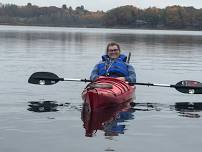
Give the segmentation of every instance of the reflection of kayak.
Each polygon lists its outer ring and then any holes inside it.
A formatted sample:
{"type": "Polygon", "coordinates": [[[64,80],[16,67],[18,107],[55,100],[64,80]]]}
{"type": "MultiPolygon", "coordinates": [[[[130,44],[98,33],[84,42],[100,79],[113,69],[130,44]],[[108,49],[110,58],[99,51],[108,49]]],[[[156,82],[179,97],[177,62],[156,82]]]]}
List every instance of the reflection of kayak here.
{"type": "Polygon", "coordinates": [[[98,130],[102,130],[104,131],[106,136],[116,136],[119,134],[123,134],[125,130],[125,125],[121,122],[123,122],[126,120],[133,119],[132,108],[131,110],[130,102],[126,102],[126,103],[111,107],[97,110],[95,111],[89,111],[88,108],[87,110],[85,105],[84,104],[82,111],[82,116],[81,116],[83,123],[83,127],[84,127],[86,132],[85,135],[89,137],[92,137],[97,131],[98,130]]]}
{"type": "Polygon", "coordinates": [[[91,109],[89,110],[96,110],[102,108],[109,107],[126,102],[133,99],[135,90],[135,87],[130,85],[124,81],[114,78],[107,77],[103,77],[98,79],[94,82],[88,85],[87,86],[82,93],[82,97],[84,101],[84,104],[89,105],[87,106],[91,109]]]}

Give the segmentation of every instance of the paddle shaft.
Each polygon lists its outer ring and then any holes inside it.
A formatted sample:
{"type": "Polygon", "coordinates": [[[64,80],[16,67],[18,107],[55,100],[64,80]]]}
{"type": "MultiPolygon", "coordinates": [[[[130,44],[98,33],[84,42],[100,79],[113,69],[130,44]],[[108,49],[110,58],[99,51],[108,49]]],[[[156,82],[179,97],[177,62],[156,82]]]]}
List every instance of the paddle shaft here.
{"type": "Polygon", "coordinates": [[[152,83],[154,84],[150,83],[129,83],[132,85],[137,85],[152,86],[164,87],[179,88],[185,88],[189,89],[202,88],[199,86],[188,86],[178,85],[164,84],[152,83]]]}
{"type": "Polygon", "coordinates": [[[92,80],[84,79],[79,79],[65,78],[34,78],[37,79],[47,80],[54,81],[58,81],[56,82],[61,81],[68,81],[81,82],[94,82],[92,80]]]}
{"type": "Polygon", "coordinates": [[[166,87],[172,87],[174,85],[166,84],[159,84],[145,83],[129,83],[132,85],[140,85],[149,86],[153,86],[166,87]]]}
{"type": "Polygon", "coordinates": [[[92,80],[84,79],[75,79],[65,78],[61,78],[61,81],[70,81],[83,82],[94,82],[92,80]]]}
{"type": "MultiPolygon", "coordinates": [[[[201,87],[193,86],[185,86],[177,85],[165,84],[151,83],[128,83],[132,85],[136,85],[151,86],[164,87],[168,87],[178,89],[184,89],[182,88],[187,89],[199,89],[197,88],[201,89],[201,87]]],[[[92,80],[84,79],[76,79],[64,78],[60,78],[61,80],[59,81],[70,81],[85,82],[93,82],[92,80]]]]}

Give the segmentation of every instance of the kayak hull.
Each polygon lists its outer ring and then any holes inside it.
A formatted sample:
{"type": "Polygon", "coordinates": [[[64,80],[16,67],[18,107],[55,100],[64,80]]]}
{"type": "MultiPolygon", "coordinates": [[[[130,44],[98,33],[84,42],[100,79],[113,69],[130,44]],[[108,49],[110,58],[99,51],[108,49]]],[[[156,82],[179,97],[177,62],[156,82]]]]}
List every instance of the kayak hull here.
{"type": "Polygon", "coordinates": [[[106,77],[102,77],[98,79],[95,82],[88,84],[82,93],[82,98],[84,102],[84,105],[88,107],[89,109],[93,111],[102,108],[111,107],[117,105],[117,104],[121,104],[126,102],[133,101],[135,90],[135,86],[131,86],[127,83],[126,82],[115,78],[106,77]],[[111,88],[107,87],[93,87],[98,85],[101,86],[111,86],[111,88]]]}

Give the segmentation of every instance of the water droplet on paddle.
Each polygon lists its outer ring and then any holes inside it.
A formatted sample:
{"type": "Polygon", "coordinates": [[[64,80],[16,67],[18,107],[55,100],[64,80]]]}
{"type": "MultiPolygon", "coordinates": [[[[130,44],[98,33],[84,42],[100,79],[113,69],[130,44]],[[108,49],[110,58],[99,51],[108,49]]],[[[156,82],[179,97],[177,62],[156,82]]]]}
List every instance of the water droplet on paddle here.
{"type": "Polygon", "coordinates": [[[193,89],[189,89],[189,94],[194,94],[195,92],[195,90],[193,89]]]}
{"type": "Polygon", "coordinates": [[[40,80],[39,83],[41,85],[45,85],[45,80],[40,80]]]}
{"type": "Polygon", "coordinates": [[[55,81],[51,81],[51,84],[55,84],[57,82],[55,81]]]}

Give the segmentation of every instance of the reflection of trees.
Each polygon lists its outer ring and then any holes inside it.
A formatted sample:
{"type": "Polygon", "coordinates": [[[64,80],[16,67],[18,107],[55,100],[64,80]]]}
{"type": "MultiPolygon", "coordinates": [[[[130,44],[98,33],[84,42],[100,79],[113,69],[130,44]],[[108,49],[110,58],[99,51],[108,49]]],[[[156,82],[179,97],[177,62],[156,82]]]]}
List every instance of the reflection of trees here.
{"type": "Polygon", "coordinates": [[[0,5],[0,24],[28,25],[63,26],[86,27],[116,27],[139,28],[148,28],[163,29],[167,28],[172,29],[193,29],[202,30],[202,9],[196,9],[192,7],[170,6],[164,9],[160,9],[155,7],[151,7],[146,9],[140,9],[136,7],[132,6],[124,6],[115,8],[110,10],[106,12],[101,11],[93,12],[86,10],[83,5],[72,9],[71,5],[69,8],[64,4],[59,8],[54,6],[46,7],[39,7],[30,3],[25,6],[19,6],[11,4],[0,5]]]}

